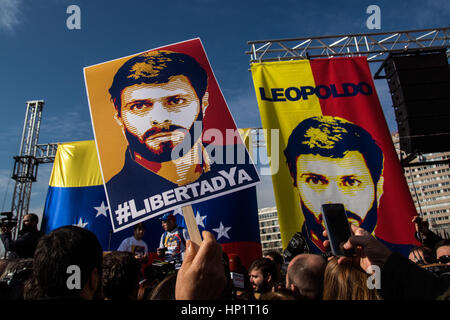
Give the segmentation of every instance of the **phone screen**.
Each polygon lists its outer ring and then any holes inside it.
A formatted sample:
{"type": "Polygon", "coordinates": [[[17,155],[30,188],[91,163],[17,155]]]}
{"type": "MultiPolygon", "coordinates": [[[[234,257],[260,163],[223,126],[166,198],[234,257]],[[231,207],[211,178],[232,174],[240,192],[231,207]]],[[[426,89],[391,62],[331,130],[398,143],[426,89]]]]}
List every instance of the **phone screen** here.
{"type": "Polygon", "coordinates": [[[343,250],[343,244],[348,240],[351,235],[350,227],[349,224],[344,205],[342,204],[323,204],[322,208],[325,224],[329,239],[331,248],[333,254],[337,256],[348,256],[354,254],[354,250],[343,250]]]}

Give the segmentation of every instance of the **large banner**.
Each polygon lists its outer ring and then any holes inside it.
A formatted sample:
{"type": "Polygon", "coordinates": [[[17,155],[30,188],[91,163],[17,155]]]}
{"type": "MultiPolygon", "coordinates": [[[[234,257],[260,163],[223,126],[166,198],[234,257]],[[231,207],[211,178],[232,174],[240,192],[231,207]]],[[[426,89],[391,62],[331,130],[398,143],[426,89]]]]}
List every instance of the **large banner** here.
{"type": "Polygon", "coordinates": [[[266,136],[268,153],[272,160],[279,159],[279,169],[272,173],[283,246],[287,245],[294,233],[300,231],[307,237],[311,250],[318,252],[324,250],[322,243],[324,226],[321,209],[323,203],[344,203],[349,221],[369,231],[395,251],[406,253],[412,245],[417,243],[414,238],[414,227],[411,221],[416,211],[381,108],[367,62],[365,57],[358,57],[260,63],[255,63],[251,67],[263,128],[268,129],[279,129],[279,146],[274,146],[271,138],[266,136]],[[277,154],[270,154],[274,149],[277,154]]]}
{"type": "Polygon", "coordinates": [[[259,177],[243,143],[214,75],[200,40],[194,39],[88,67],[84,69],[87,92],[99,159],[109,206],[112,212],[111,223],[115,232],[177,208],[232,193],[255,185],[259,181],[259,177]]]}
{"type": "MultiPolygon", "coordinates": [[[[105,193],[94,141],[79,141],[59,144],[53,166],[43,215],[42,230],[47,233],[61,226],[74,225],[90,230],[96,235],[104,251],[111,250],[111,226],[105,193]]],[[[126,235],[122,235],[121,241],[126,235]]]]}
{"type": "MultiPolygon", "coordinates": [[[[54,163],[49,185],[43,217],[42,230],[47,233],[61,226],[74,225],[90,230],[96,235],[104,251],[116,251],[123,239],[133,235],[133,227],[114,233],[111,222],[94,140],[59,144],[54,163]]],[[[213,234],[226,253],[239,255],[243,264],[248,268],[253,261],[261,257],[261,249],[257,211],[256,186],[192,205],[197,224],[200,231],[207,230],[213,234]]],[[[160,221],[157,217],[144,221],[146,231],[143,239],[147,244],[150,252],[155,252],[159,245],[161,235],[164,231],[160,221]]],[[[179,226],[185,226],[181,210],[173,210],[179,226]]]]}

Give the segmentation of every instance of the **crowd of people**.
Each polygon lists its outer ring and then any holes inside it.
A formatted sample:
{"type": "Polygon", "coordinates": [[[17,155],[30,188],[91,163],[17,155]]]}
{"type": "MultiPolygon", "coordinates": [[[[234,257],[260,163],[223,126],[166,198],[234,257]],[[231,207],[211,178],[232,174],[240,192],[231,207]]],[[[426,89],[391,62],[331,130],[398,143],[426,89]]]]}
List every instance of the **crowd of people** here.
{"type": "MultiPolygon", "coordinates": [[[[143,264],[148,252],[141,240],[144,231],[141,224],[134,229],[134,239],[125,240],[119,251],[103,252],[98,240],[92,232],[76,226],[63,226],[26,244],[32,247],[28,250],[19,249],[13,259],[0,259],[0,299],[5,300],[176,300],[231,300],[235,301],[264,300],[378,300],[450,299],[450,240],[444,240],[429,230],[425,221],[415,217],[416,236],[425,245],[412,249],[409,259],[399,254],[391,251],[368,232],[361,228],[352,225],[353,234],[344,245],[345,249],[356,249],[356,255],[338,257],[307,253],[297,254],[288,261],[278,252],[273,251],[256,260],[246,269],[236,254],[226,255],[211,233],[207,231],[202,232],[203,240],[199,246],[187,239],[183,239],[183,258],[180,268],[170,261],[164,261],[165,251],[160,249],[160,259],[150,264],[143,264]],[[132,252],[131,247],[139,249],[132,252]]],[[[10,249],[24,241],[20,237],[15,244],[8,238],[10,249]]],[[[36,232],[34,217],[31,218],[33,228],[26,227],[27,232],[36,232]]],[[[164,216],[162,223],[166,225],[169,216],[164,216]]],[[[329,243],[326,239],[323,244],[325,248],[329,248],[329,243]]]]}

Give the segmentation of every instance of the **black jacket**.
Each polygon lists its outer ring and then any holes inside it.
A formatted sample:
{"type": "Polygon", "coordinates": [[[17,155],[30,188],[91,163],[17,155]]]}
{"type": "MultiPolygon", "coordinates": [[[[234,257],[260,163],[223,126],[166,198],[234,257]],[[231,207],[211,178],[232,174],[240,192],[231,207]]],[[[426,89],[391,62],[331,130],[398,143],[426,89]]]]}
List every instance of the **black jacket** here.
{"type": "Polygon", "coordinates": [[[380,295],[386,300],[435,300],[449,288],[450,284],[450,277],[447,275],[439,276],[417,265],[413,262],[398,253],[393,253],[381,269],[381,284],[380,295]]]}
{"type": "Polygon", "coordinates": [[[19,232],[19,237],[15,240],[11,240],[11,232],[1,234],[0,236],[5,248],[6,252],[10,251],[15,253],[19,258],[33,258],[35,250],[39,240],[43,234],[36,229],[31,231],[25,231],[23,230],[19,232]]]}

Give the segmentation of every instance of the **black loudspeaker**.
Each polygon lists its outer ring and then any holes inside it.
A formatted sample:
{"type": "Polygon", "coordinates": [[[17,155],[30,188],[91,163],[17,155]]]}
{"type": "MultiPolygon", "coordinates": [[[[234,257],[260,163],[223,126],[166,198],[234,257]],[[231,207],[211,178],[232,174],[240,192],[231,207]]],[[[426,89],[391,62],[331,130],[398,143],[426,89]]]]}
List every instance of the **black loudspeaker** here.
{"type": "Polygon", "coordinates": [[[450,71],[445,49],[439,50],[421,50],[390,53],[384,64],[384,69],[390,90],[398,126],[400,141],[400,149],[407,154],[441,152],[450,151],[450,71]]]}

